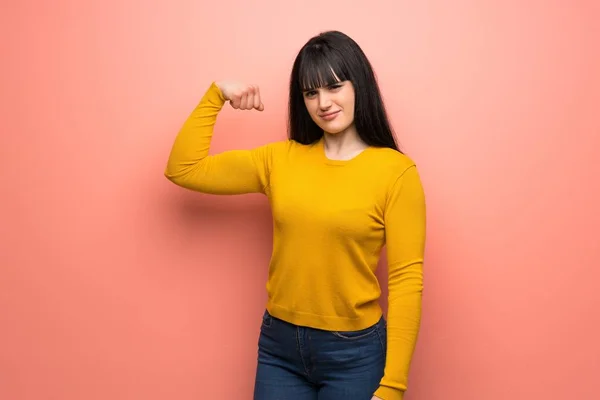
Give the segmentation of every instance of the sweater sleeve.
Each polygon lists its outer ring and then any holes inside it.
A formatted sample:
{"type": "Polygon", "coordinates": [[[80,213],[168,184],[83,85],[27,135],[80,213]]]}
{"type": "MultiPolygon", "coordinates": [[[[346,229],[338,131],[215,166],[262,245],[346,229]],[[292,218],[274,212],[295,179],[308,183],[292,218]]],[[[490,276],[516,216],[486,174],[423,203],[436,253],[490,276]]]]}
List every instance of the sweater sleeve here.
{"type": "Polygon", "coordinates": [[[203,193],[228,195],[250,193],[265,193],[267,187],[272,166],[273,154],[276,144],[269,144],[249,150],[230,150],[214,155],[209,155],[210,146],[217,117],[226,101],[217,85],[213,82],[198,104],[184,123],[174,141],[164,174],[172,182],[182,187],[203,193]]]}
{"type": "Polygon", "coordinates": [[[407,388],[409,369],[415,347],[420,326],[423,282],[423,266],[425,242],[426,214],[424,193],[416,166],[412,165],[396,180],[388,197],[384,214],[388,263],[388,280],[387,351],[386,363],[384,376],[375,395],[385,400],[401,400],[407,388]]]}

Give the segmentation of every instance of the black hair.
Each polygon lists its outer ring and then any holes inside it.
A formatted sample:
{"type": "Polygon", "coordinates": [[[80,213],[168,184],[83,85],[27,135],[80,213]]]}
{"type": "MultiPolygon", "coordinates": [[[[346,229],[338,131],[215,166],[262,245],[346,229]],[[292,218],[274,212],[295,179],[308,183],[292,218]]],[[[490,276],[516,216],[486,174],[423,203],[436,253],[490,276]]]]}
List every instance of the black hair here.
{"type": "Polygon", "coordinates": [[[288,133],[290,139],[303,144],[311,144],[319,140],[325,134],[311,118],[306,108],[303,97],[303,91],[331,85],[341,81],[349,81],[353,84],[355,92],[355,107],[354,122],[359,136],[367,145],[377,147],[387,147],[399,151],[385,108],[375,74],[369,61],[359,45],[350,37],[340,31],[327,31],[311,38],[300,50],[294,62],[290,79],[288,133]]]}

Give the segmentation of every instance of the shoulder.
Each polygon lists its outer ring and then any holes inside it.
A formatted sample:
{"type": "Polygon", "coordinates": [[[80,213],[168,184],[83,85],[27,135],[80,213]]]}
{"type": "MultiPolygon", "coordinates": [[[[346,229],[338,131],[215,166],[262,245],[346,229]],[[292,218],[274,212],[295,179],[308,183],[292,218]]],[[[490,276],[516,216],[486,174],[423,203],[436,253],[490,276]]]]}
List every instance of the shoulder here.
{"type": "Polygon", "coordinates": [[[401,176],[407,171],[411,169],[416,169],[416,162],[409,156],[396,150],[388,148],[372,148],[371,150],[373,166],[381,170],[378,172],[387,175],[393,180],[395,180],[401,176]]]}
{"type": "Polygon", "coordinates": [[[414,159],[410,156],[395,150],[387,148],[378,148],[371,153],[374,155],[372,163],[376,165],[376,171],[372,171],[381,177],[385,189],[387,202],[403,193],[410,198],[420,198],[424,197],[424,190],[417,164],[414,159]]]}
{"type": "Polygon", "coordinates": [[[274,155],[288,152],[290,148],[289,140],[275,140],[259,146],[254,150],[261,153],[265,153],[270,155],[274,155]]]}
{"type": "Polygon", "coordinates": [[[281,139],[283,140],[278,140],[270,142],[262,146],[263,151],[267,152],[271,155],[275,157],[287,156],[291,152],[298,151],[298,146],[303,146],[289,139],[281,139]]]}
{"type": "Polygon", "coordinates": [[[310,145],[304,145],[289,139],[278,140],[272,141],[255,149],[255,153],[258,158],[266,160],[275,165],[281,165],[286,164],[294,160],[298,160],[298,158],[310,151],[310,145]]]}

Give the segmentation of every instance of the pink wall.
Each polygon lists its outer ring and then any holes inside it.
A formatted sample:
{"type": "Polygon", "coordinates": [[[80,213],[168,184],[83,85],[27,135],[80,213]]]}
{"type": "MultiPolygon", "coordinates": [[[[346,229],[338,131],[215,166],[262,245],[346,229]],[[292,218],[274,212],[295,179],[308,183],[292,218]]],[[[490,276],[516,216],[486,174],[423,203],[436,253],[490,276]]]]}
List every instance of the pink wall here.
{"type": "Polygon", "coordinates": [[[242,113],[225,107],[216,132],[213,151],[254,146],[285,137],[286,85],[293,57],[310,35],[332,28],[346,31],[362,45],[376,67],[393,121],[405,150],[419,163],[428,198],[429,224],[423,327],[412,370],[408,400],[597,399],[600,370],[600,238],[600,166],[596,157],[600,143],[600,33],[597,1],[440,1],[295,2],[195,1],[113,1],[91,2],[13,2],[2,5],[0,31],[2,38],[0,177],[3,191],[0,210],[0,399],[9,400],[250,399],[271,235],[268,205],[262,197],[215,198],[183,191],[166,181],[162,174],[174,135],[212,80],[230,77],[260,83],[266,109],[263,113],[242,113]]]}

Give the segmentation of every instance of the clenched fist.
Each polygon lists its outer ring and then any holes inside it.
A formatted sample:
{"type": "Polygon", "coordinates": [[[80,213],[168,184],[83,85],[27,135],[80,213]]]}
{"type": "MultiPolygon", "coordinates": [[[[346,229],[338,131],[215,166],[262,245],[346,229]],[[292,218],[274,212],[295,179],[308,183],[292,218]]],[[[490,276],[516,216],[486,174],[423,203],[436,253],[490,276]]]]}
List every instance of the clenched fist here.
{"type": "Polygon", "coordinates": [[[261,100],[259,88],[257,85],[253,85],[229,81],[214,82],[224,95],[225,99],[229,101],[231,106],[235,109],[247,110],[256,109],[260,111],[264,111],[264,106],[261,100]]]}

